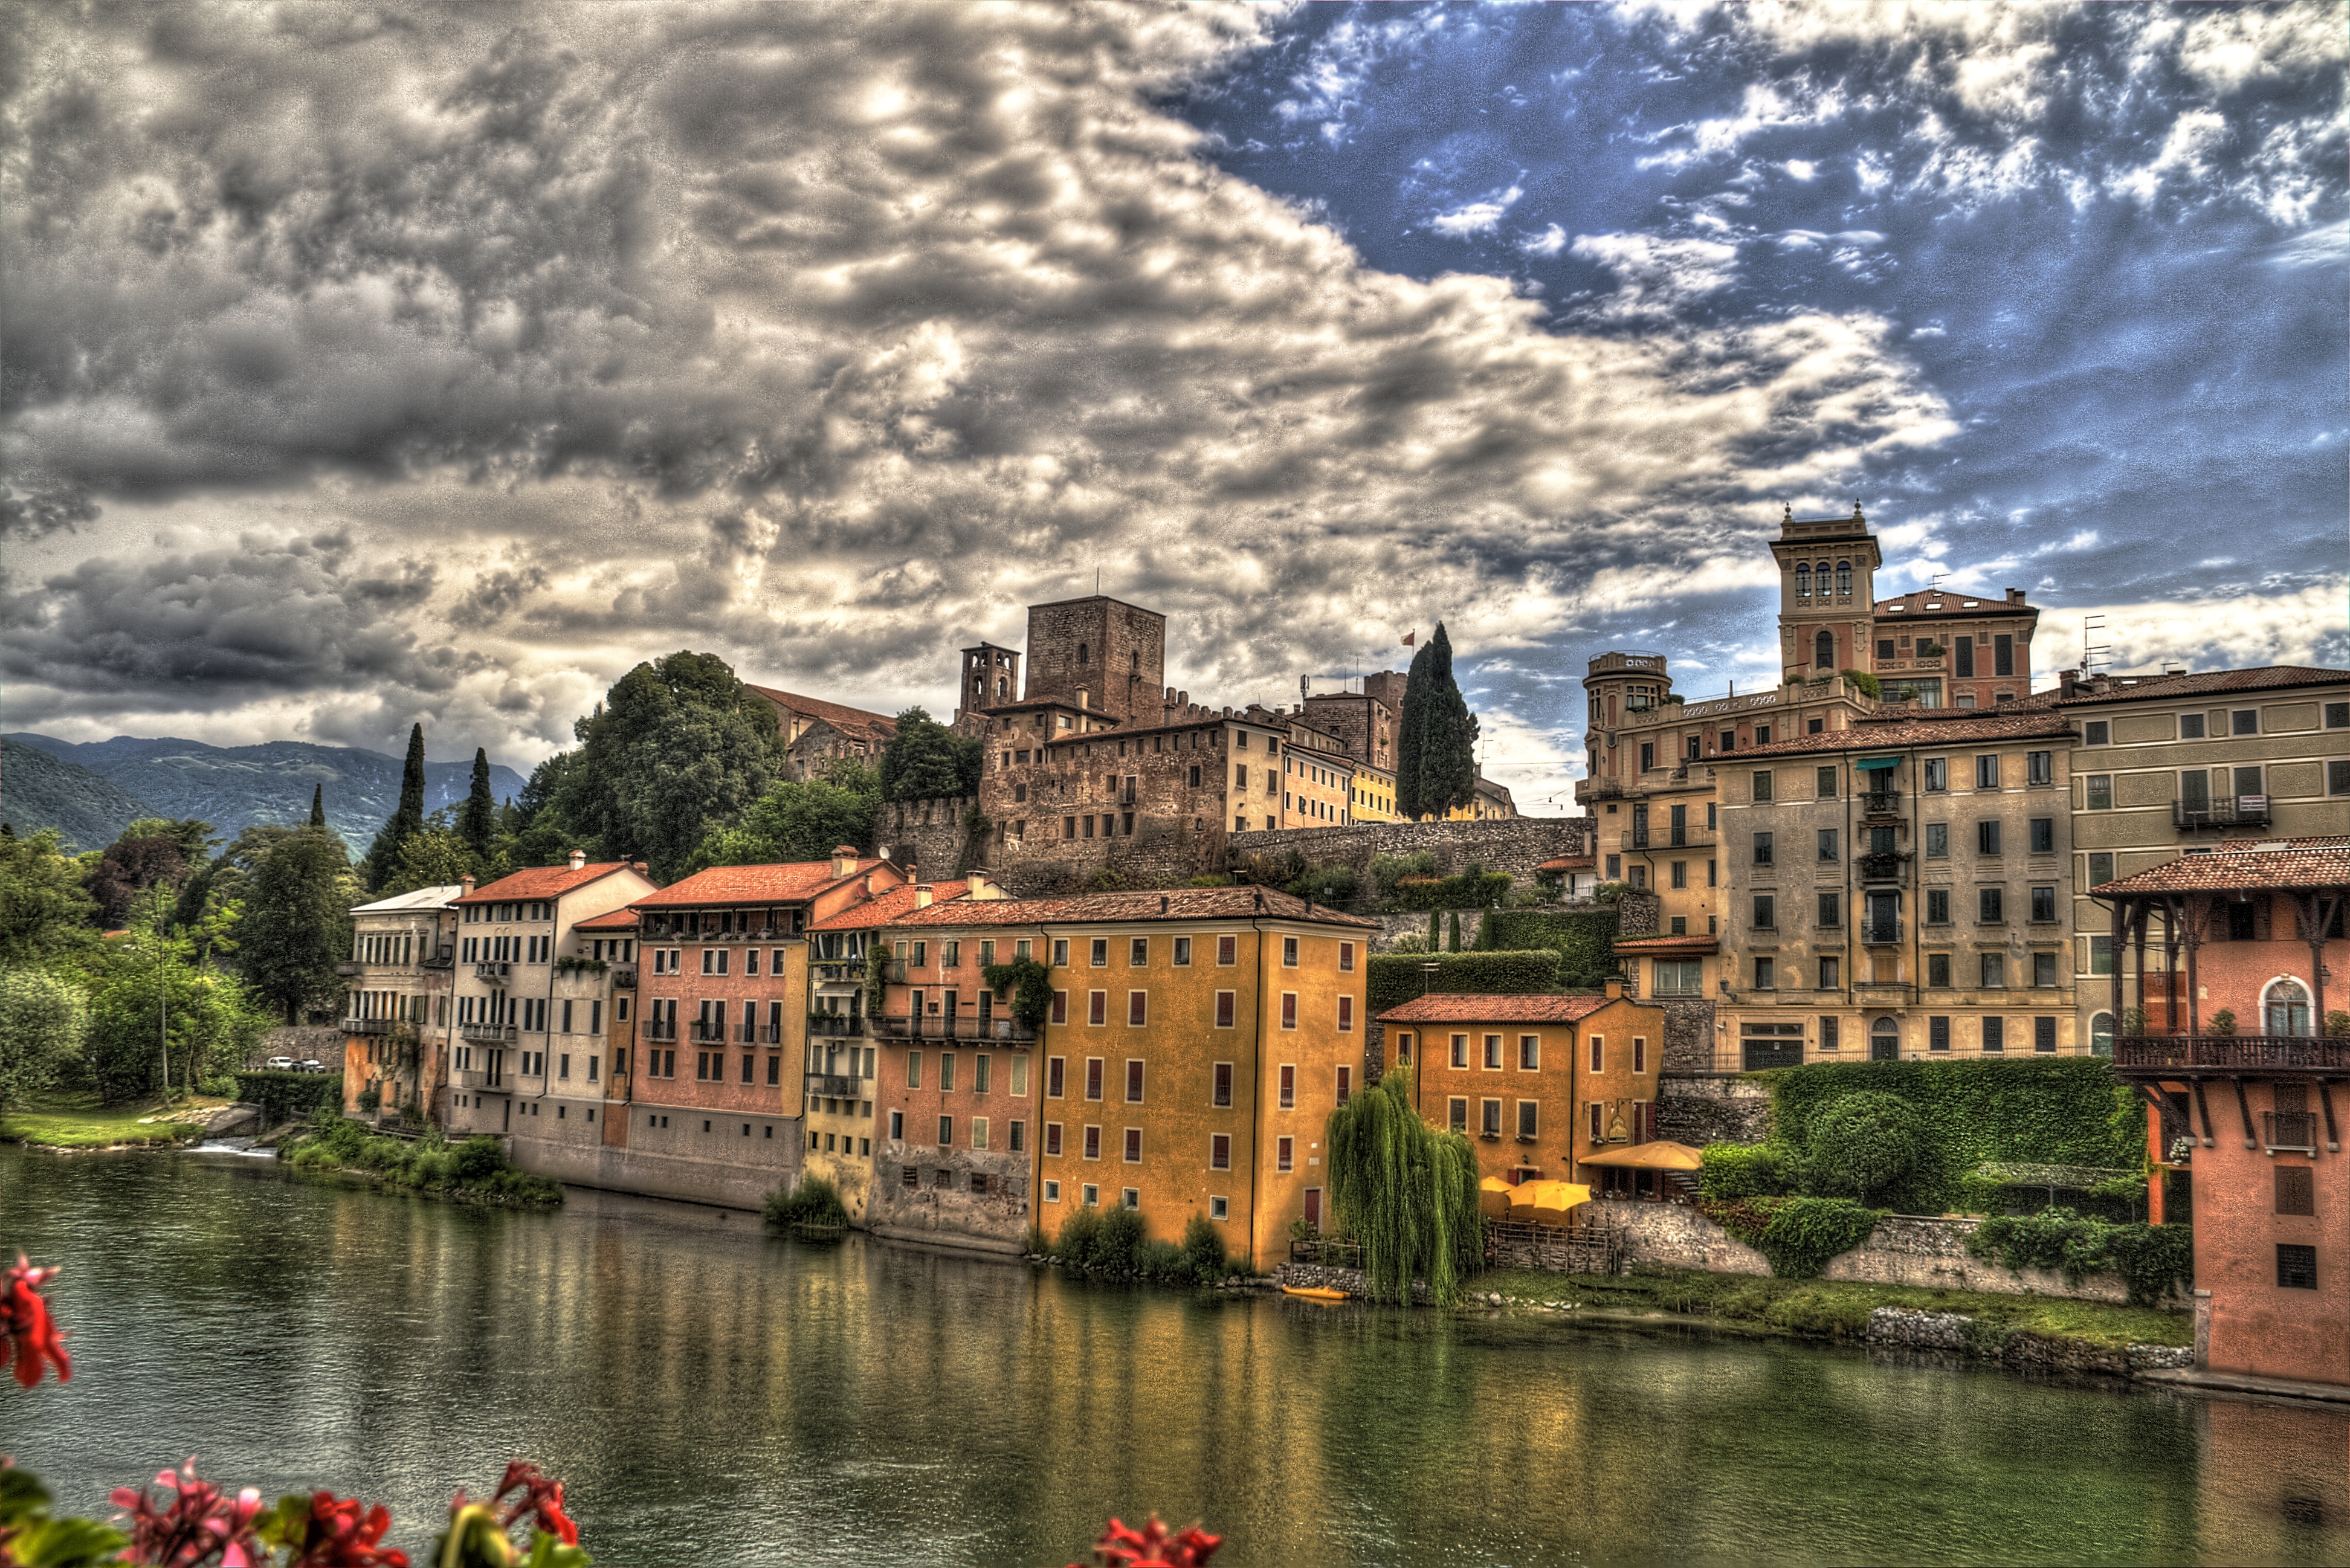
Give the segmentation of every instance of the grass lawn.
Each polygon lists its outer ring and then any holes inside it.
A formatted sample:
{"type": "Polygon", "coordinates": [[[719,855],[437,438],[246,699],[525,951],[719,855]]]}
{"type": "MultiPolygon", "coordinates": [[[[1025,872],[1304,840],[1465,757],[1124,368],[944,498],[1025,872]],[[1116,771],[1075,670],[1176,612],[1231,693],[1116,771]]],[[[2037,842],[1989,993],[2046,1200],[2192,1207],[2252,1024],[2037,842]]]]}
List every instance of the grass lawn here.
{"type": "Polygon", "coordinates": [[[197,1096],[192,1106],[184,1102],[166,1107],[151,1099],[115,1106],[102,1106],[95,1094],[62,1096],[0,1116],[0,1139],[61,1148],[84,1148],[138,1144],[168,1144],[197,1137],[209,1116],[229,1101],[216,1096],[197,1096]]]}
{"type": "Polygon", "coordinates": [[[1497,1293],[1523,1306],[1566,1300],[1587,1311],[1660,1312],[1711,1317],[1760,1329],[1805,1336],[1859,1338],[1874,1309],[1882,1306],[1963,1314],[2005,1331],[2114,1350],[2133,1345],[2186,1346],[2192,1340],[2192,1314],[2054,1297],[1952,1292],[1877,1284],[1677,1272],[1626,1276],[1564,1275],[1533,1271],[1496,1271],[1479,1276],[1474,1289],[1497,1293]]]}

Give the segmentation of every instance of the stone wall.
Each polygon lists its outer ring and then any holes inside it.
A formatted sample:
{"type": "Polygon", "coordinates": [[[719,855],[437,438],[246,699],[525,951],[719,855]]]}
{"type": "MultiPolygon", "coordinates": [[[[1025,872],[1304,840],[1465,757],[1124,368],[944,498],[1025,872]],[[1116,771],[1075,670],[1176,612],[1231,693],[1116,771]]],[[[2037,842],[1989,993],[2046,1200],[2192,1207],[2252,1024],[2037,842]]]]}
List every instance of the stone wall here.
{"type": "Polygon", "coordinates": [[[1430,852],[1439,876],[1459,875],[1473,863],[1512,876],[1521,887],[1532,888],[1537,866],[1554,857],[1593,854],[1596,827],[1589,817],[1523,817],[1480,821],[1369,824],[1347,826],[1230,833],[1229,844],[1234,854],[1285,853],[1294,847],[1313,865],[1351,865],[1361,886],[1368,887],[1373,858],[1430,852]]]}
{"type": "Polygon", "coordinates": [[[1710,1073],[1714,1067],[1717,1016],[1715,1003],[1710,1000],[1677,1000],[1659,1002],[1667,1017],[1661,1069],[1666,1075],[1710,1073]]]}
{"type": "Polygon", "coordinates": [[[866,1229],[890,1240],[920,1241],[1015,1255],[1028,1251],[1030,1168],[1026,1155],[951,1148],[888,1139],[877,1141],[873,1182],[866,1210],[866,1229]],[[973,1174],[986,1177],[986,1191],[972,1190],[973,1174]],[[916,1184],[906,1186],[903,1174],[911,1168],[916,1184]]]}
{"type": "MultiPolygon", "coordinates": [[[[2114,1303],[2126,1302],[2127,1287],[2117,1275],[2090,1274],[2076,1286],[2068,1285],[2059,1272],[2033,1269],[2018,1272],[1967,1253],[1965,1242],[1978,1222],[1974,1220],[1892,1216],[1881,1221],[1864,1245],[1832,1261],[1821,1276],[1825,1280],[2002,1294],[2036,1294],[2114,1303]]],[[[1681,1204],[1599,1199],[1577,1210],[1578,1221],[1619,1228],[1627,1265],[1768,1276],[1771,1267],[1760,1252],[1731,1237],[1692,1207],[1681,1204]]]]}
{"type": "Polygon", "coordinates": [[[1658,1105],[1658,1136],[1699,1148],[1714,1142],[1759,1143],[1768,1140],[1772,1112],[1767,1086],[1758,1081],[1735,1077],[1675,1075],[1668,1064],[1667,1074],[1660,1078],[1658,1105]]]}
{"type": "Polygon", "coordinates": [[[972,840],[966,825],[976,804],[975,795],[882,804],[877,810],[875,832],[878,852],[901,866],[912,866],[924,880],[948,881],[976,862],[965,857],[973,852],[972,840]]]}
{"type": "Polygon", "coordinates": [[[1617,938],[1621,940],[1660,934],[1662,900],[1655,891],[1627,887],[1620,891],[1616,905],[1618,919],[1617,938]]]}
{"type": "Polygon", "coordinates": [[[297,1062],[315,1059],[339,1072],[344,1063],[347,1039],[341,1028],[329,1026],[279,1027],[265,1031],[257,1041],[244,1065],[247,1071],[261,1071],[269,1056],[288,1055],[297,1062]]]}
{"type": "MultiPolygon", "coordinates": [[[[1369,1291],[1366,1275],[1359,1270],[1316,1263],[1284,1262],[1274,1270],[1274,1281],[1278,1287],[1304,1289],[1334,1288],[1347,1292],[1350,1296],[1368,1300],[1369,1291]]],[[[1424,1282],[1415,1280],[1412,1292],[1415,1304],[1428,1304],[1428,1290],[1424,1282]]]]}

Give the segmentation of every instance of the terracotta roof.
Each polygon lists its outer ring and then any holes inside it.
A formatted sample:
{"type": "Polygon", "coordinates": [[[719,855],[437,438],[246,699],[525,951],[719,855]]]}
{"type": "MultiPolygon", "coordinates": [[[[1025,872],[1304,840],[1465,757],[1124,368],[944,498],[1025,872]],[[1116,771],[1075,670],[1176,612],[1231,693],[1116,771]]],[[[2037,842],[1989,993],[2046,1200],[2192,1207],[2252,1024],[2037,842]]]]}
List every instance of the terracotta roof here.
{"type": "Polygon", "coordinates": [[[1377,1015],[1381,1023],[1573,1023],[1608,1004],[1610,999],[1603,995],[1501,994],[1436,993],[1424,996],[1377,1015]]]}
{"type": "Polygon", "coordinates": [[[1705,935],[1668,935],[1617,940],[1612,950],[1617,953],[1644,954],[1672,953],[1708,954],[1719,951],[1719,937],[1705,935]]]}
{"type": "Polygon", "coordinates": [[[2228,839],[2215,852],[2182,856],[2141,872],[2090,888],[2092,897],[2116,897],[2168,892],[2281,889],[2350,887],[2350,836],[2333,836],[2272,839],[2228,839]]]}
{"type": "Polygon", "coordinates": [[[821,719],[847,733],[867,738],[887,739],[896,732],[897,721],[892,717],[747,682],[748,688],[778,706],[810,718],[821,719]]]}
{"type": "MultiPolygon", "coordinates": [[[[915,884],[897,884],[866,901],[806,928],[812,932],[864,930],[892,922],[915,910],[918,897],[915,884]]],[[[965,897],[970,884],[964,879],[921,885],[931,889],[934,904],[965,897]]]]}
{"type": "Polygon", "coordinates": [[[858,859],[847,877],[836,875],[831,860],[747,866],[709,867],[634,903],[633,908],[644,909],[739,904],[785,903],[806,900],[828,887],[891,863],[878,859],[858,859]]]}
{"type": "Polygon", "coordinates": [[[1865,721],[1840,731],[1825,731],[1729,753],[1706,759],[1717,771],[1748,759],[1939,746],[1979,742],[2031,739],[2070,740],[2074,732],[2070,721],[2044,704],[2016,705],[1988,711],[1942,711],[1948,717],[1932,717],[1926,712],[1908,713],[1895,719],[1865,721]]]}
{"type": "Polygon", "coordinates": [[[1087,894],[1069,897],[983,901],[964,899],[910,912],[894,923],[900,926],[1025,925],[1168,920],[1277,919],[1377,929],[1377,919],[1341,912],[1306,901],[1275,889],[1240,886],[1208,889],[1192,888],[1087,894]]]}
{"type": "Polygon", "coordinates": [[[572,929],[576,931],[596,932],[635,930],[640,923],[639,918],[633,908],[623,908],[591,919],[576,922],[572,929]]]}
{"type": "Polygon", "coordinates": [[[2167,700],[2209,694],[2225,694],[2307,686],[2350,683],[2350,670],[2295,666],[2271,666],[2239,670],[2171,675],[2110,678],[2102,689],[2093,684],[2077,685],[2070,695],[2058,694],[2059,705],[2070,707],[2152,699],[2167,700]]]}
{"type": "Polygon", "coordinates": [[[523,869],[477,889],[472,895],[454,900],[459,904],[479,904],[494,901],[548,899],[613,873],[633,868],[627,862],[589,863],[574,871],[568,865],[523,869]]]}
{"type": "Polygon", "coordinates": [[[1907,618],[1961,618],[2005,615],[2037,618],[2041,607],[2025,603],[2008,603],[2002,594],[1995,597],[1970,596],[1949,592],[1915,592],[1876,602],[1872,607],[1874,615],[1898,614],[1907,618]]]}
{"type": "Polygon", "coordinates": [[[1564,871],[1592,867],[1597,863],[1596,855],[1560,856],[1543,863],[1535,869],[1539,871],[1564,871]]]}

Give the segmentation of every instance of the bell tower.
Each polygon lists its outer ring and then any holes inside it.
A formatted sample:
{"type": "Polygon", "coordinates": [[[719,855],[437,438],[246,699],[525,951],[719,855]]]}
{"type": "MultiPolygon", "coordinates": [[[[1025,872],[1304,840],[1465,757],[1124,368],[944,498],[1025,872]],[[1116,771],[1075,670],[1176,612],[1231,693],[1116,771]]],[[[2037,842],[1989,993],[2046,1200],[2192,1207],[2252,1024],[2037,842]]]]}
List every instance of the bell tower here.
{"type": "Polygon", "coordinates": [[[1873,573],[1882,564],[1880,551],[1857,503],[1848,517],[1794,520],[1791,507],[1783,507],[1782,533],[1771,545],[1781,576],[1780,642],[1783,681],[1791,684],[1849,669],[1873,671],[1873,573]]]}

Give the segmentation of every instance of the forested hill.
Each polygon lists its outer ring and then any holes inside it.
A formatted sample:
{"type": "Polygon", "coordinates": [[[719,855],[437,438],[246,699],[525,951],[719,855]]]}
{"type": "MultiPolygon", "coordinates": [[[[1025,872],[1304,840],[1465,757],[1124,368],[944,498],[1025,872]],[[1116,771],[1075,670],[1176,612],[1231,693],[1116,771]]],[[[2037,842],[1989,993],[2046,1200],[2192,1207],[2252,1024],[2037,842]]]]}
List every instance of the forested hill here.
{"type": "MultiPolygon", "coordinates": [[[[323,784],[328,821],[356,855],[363,855],[397,805],[402,764],[400,758],[366,750],[290,741],[225,749],[187,740],[118,737],[100,742],[76,743],[21,732],[5,738],[88,771],[141,808],[132,814],[209,820],[223,838],[233,838],[248,824],[296,826],[307,819],[314,786],[323,784]]],[[[471,760],[427,763],[425,811],[463,802],[470,787],[471,760]]],[[[491,765],[492,794],[501,802],[521,791],[525,779],[508,767],[491,765]]],[[[26,822],[16,817],[17,749],[12,744],[6,756],[8,819],[26,832],[26,822]]],[[[93,841],[76,839],[84,849],[110,843],[111,834],[93,841]]]]}
{"type": "Polygon", "coordinates": [[[52,827],[59,832],[68,853],[106,847],[133,820],[154,814],[144,803],[96,772],[13,737],[0,738],[0,818],[24,836],[52,827]]]}

